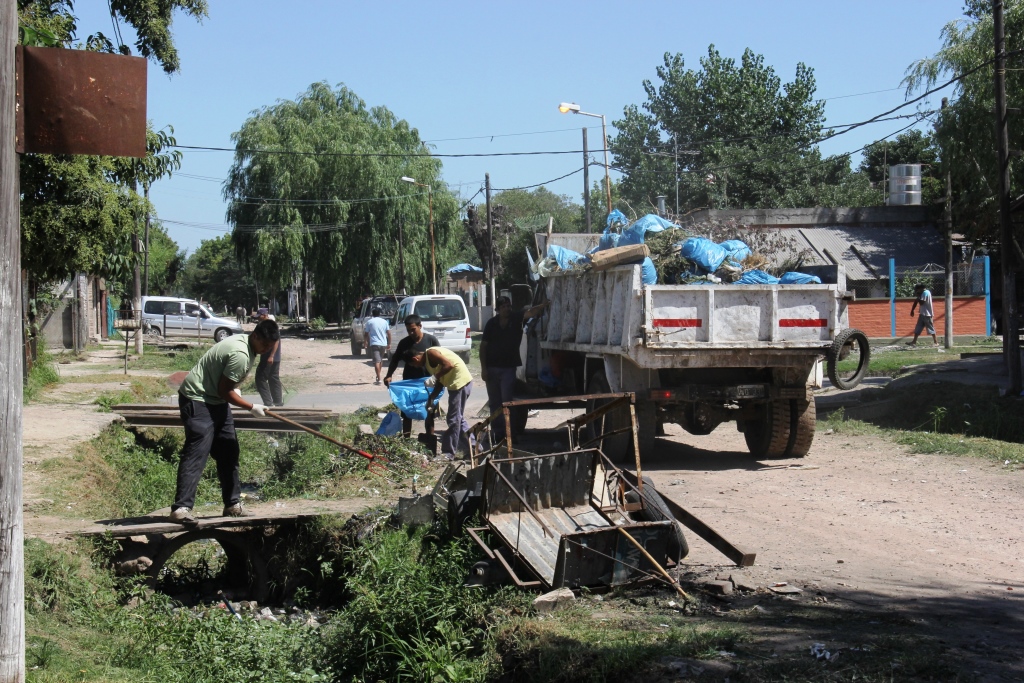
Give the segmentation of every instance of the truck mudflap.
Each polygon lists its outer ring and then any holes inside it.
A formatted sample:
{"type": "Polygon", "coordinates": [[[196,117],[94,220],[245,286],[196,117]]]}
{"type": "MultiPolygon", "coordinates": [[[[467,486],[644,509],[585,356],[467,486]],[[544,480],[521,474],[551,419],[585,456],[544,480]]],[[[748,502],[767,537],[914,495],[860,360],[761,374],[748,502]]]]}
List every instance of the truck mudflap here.
{"type": "Polygon", "coordinates": [[[670,388],[658,388],[649,390],[647,397],[651,401],[663,403],[692,402],[706,402],[752,400],[799,399],[806,395],[806,386],[781,387],[765,383],[753,383],[728,386],[697,384],[687,384],[670,388]]]}

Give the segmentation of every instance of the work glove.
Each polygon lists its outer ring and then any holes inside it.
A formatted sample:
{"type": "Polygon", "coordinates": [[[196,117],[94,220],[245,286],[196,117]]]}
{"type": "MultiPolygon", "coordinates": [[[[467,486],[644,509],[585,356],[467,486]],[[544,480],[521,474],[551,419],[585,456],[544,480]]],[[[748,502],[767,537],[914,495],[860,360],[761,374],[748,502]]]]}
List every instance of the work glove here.
{"type": "Polygon", "coordinates": [[[436,379],[433,375],[429,377],[424,380],[424,386],[427,388],[433,388],[436,384],[436,379]]]}
{"type": "Polygon", "coordinates": [[[260,404],[255,404],[255,402],[249,410],[249,412],[255,417],[262,418],[266,417],[267,406],[260,404]]]}

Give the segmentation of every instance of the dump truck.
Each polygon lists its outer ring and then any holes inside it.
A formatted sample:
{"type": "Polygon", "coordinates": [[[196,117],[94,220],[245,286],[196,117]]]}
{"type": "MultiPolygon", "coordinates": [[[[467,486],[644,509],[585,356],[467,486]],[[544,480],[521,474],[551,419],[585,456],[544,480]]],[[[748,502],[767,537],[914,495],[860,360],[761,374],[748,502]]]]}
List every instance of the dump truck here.
{"type": "MultiPolygon", "coordinates": [[[[866,373],[871,348],[862,331],[849,328],[847,305],[854,295],[847,291],[842,265],[809,267],[800,270],[818,276],[823,284],[757,285],[716,284],[688,285],[643,284],[640,264],[616,266],[602,271],[567,272],[541,279],[535,299],[547,298],[551,304],[545,315],[530,322],[525,334],[520,381],[545,393],[581,393],[635,392],[641,454],[652,450],[666,423],[675,423],[694,435],[708,435],[723,422],[735,422],[753,456],[760,459],[806,456],[814,437],[816,417],[813,389],[821,387],[826,363],[833,386],[853,389],[866,373]]],[[[619,461],[632,455],[632,439],[622,430],[629,418],[619,410],[594,428],[615,435],[605,440],[604,453],[619,461]]],[[[513,428],[522,420],[522,416],[512,415],[513,428]]]]}

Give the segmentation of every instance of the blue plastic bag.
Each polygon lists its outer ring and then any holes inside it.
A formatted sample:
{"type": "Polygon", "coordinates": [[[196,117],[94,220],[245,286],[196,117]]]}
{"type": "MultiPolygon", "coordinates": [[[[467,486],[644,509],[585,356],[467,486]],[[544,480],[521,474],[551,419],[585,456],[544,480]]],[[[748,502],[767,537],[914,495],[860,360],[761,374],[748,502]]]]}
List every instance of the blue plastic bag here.
{"type": "Polygon", "coordinates": [[[555,260],[562,270],[568,270],[578,263],[587,263],[588,259],[585,255],[554,244],[548,245],[547,256],[555,260]]]}
{"type": "Polygon", "coordinates": [[[606,226],[604,232],[607,233],[613,232],[616,225],[626,226],[629,222],[626,216],[619,210],[614,210],[609,213],[606,219],[606,226]]]}
{"type": "Polygon", "coordinates": [[[708,239],[700,237],[691,237],[681,243],[681,255],[694,263],[706,274],[712,274],[719,268],[728,255],[726,249],[708,239]]]}
{"type": "MultiPolygon", "coordinates": [[[[426,404],[431,391],[425,387],[423,378],[410,380],[392,381],[389,386],[389,393],[393,403],[408,417],[418,420],[425,420],[427,416],[426,404]]],[[[435,404],[440,400],[440,394],[435,404]]],[[[445,391],[442,389],[442,396],[445,391]]]]}
{"type": "Polygon", "coordinates": [[[786,272],[780,279],[780,284],[821,284],[821,281],[819,277],[803,273],[795,272],[786,272]]]}
{"type": "Polygon", "coordinates": [[[650,257],[645,257],[642,263],[642,280],[643,284],[650,285],[657,284],[657,271],[650,257]]]}
{"type": "Polygon", "coordinates": [[[595,249],[598,251],[614,248],[618,246],[621,236],[617,233],[606,231],[601,236],[598,247],[595,249]]]}
{"type": "Polygon", "coordinates": [[[387,414],[376,431],[376,435],[385,436],[393,436],[399,433],[402,427],[402,420],[398,413],[392,411],[387,414]]]}
{"type": "Polygon", "coordinates": [[[744,273],[740,279],[731,284],[749,285],[779,284],[780,280],[766,272],[759,270],[751,270],[744,273]]]}
{"type": "Polygon", "coordinates": [[[738,267],[742,265],[742,261],[751,255],[752,251],[746,243],[740,240],[729,240],[719,243],[719,246],[726,250],[728,259],[734,263],[738,267]]]}
{"type": "Polygon", "coordinates": [[[621,236],[618,241],[618,246],[626,246],[636,244],[644,244],[646,232],[660,232],[668,228],[675,227],[679,227],[669,221],[655,214],[649,214],[642,217],[623,230],[621,236]]]}

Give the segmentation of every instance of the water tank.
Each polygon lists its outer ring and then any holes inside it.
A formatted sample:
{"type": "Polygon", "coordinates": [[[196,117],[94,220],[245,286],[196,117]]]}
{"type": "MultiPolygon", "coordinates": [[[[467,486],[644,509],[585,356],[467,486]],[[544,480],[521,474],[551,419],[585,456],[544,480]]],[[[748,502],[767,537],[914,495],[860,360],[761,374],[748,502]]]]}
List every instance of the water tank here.
{"type": "Polygon", "coordinates": [[[922,189],[921,164],[901,164],[890,166],[888,205],[922,205],[922,189]]]}

